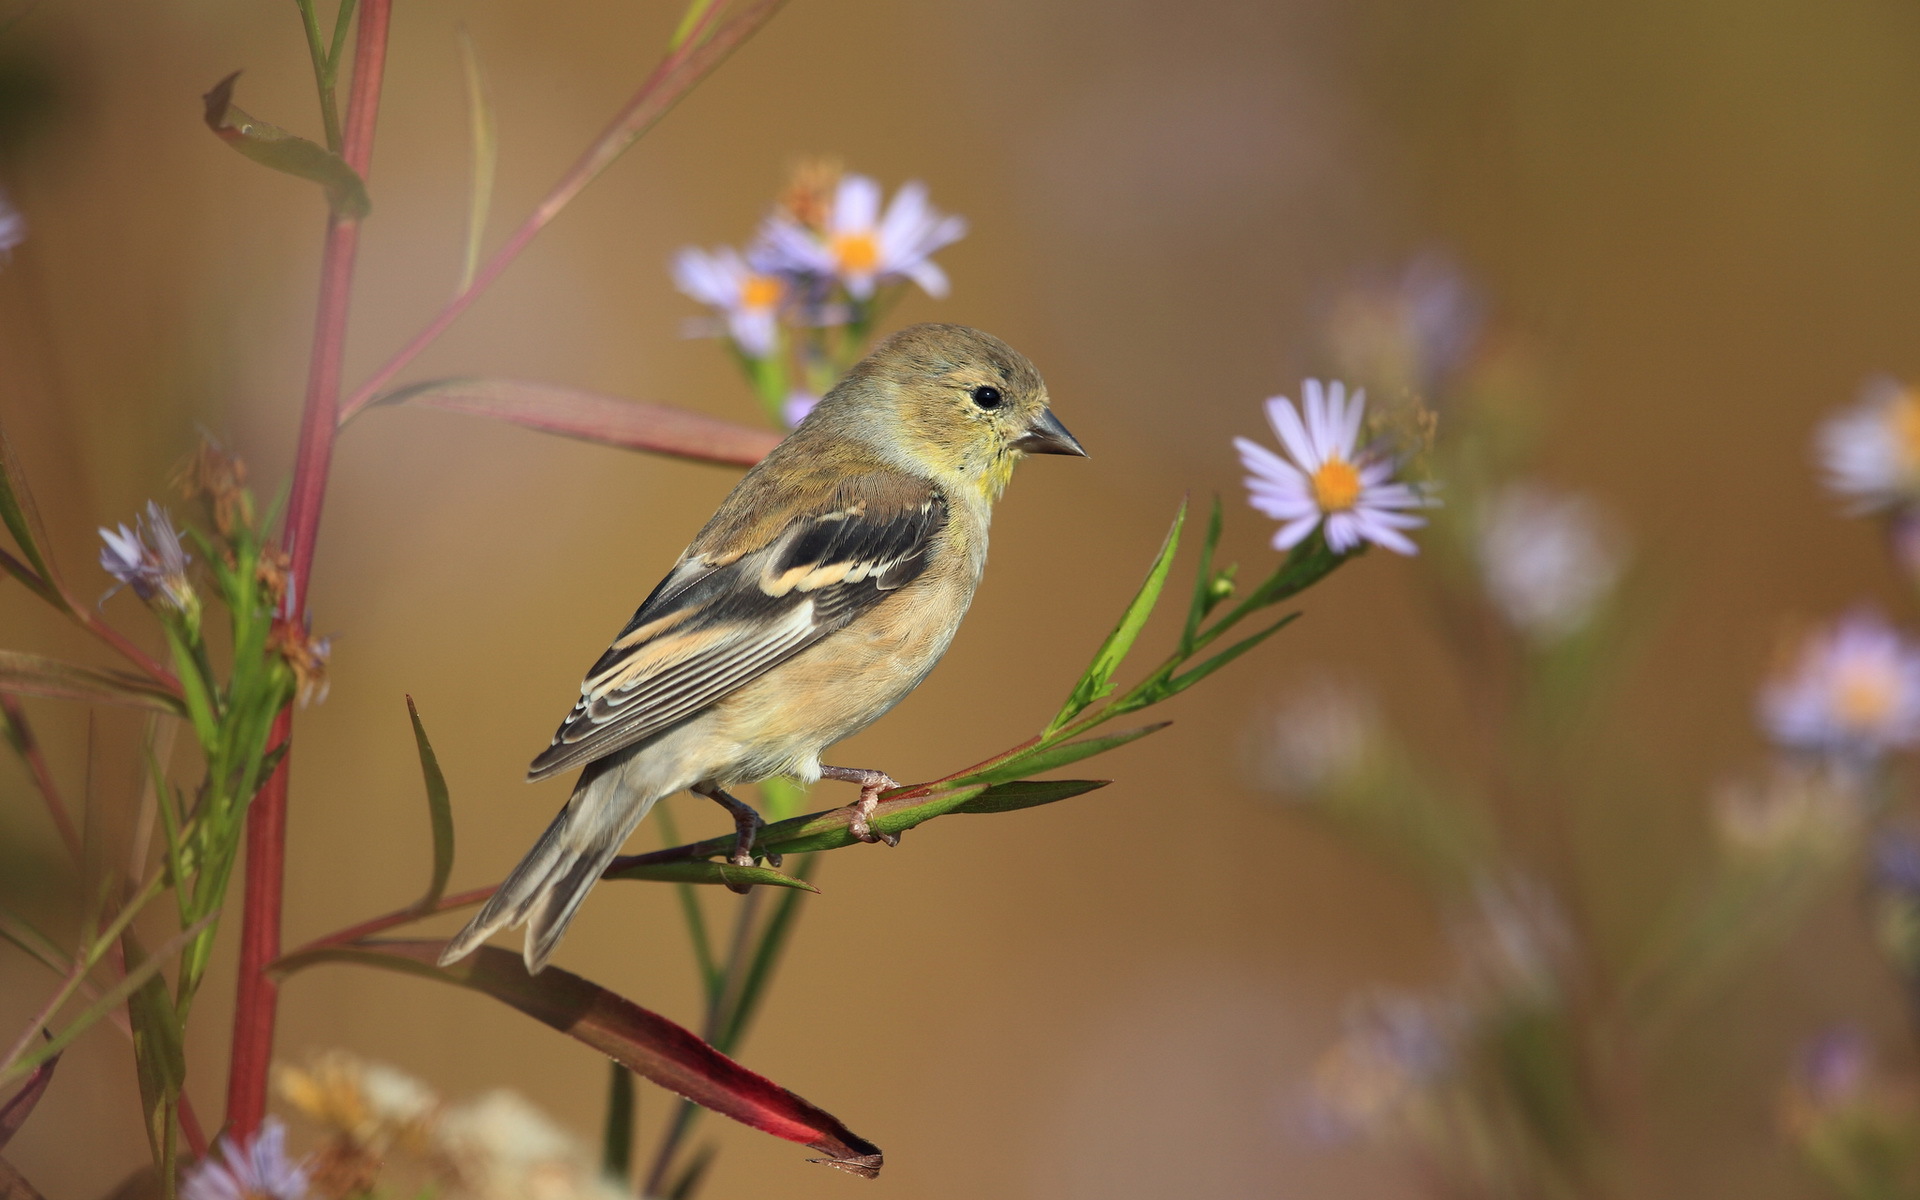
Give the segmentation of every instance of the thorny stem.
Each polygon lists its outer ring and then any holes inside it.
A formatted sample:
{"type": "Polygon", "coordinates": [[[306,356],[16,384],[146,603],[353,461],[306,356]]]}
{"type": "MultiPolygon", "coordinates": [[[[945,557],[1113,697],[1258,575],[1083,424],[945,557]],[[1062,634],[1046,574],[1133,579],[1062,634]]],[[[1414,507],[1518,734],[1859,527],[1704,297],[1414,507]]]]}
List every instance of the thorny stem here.
{"type": "Polygon", "coordinates": [[[420,331],[350,395],[338,412],[342,424],[374,401],[396,376],[461,316],[497,280],[534,238],[593,180],[673,107],[693,86],[774,15],[784,0],[755,0],[747,9],[708,34],[725,5],[711,5],[697,25],[653,72],[600,135],[466,285],[420,331]]]}
{"type": "MultiPolygon", "coordinates": [[[[236,1136],[251,1136],[264,1114],[278,991],[266,968],[279,956],[288,764],[284,756],[253,802],[248,815],[245,897],[228,1102],[228,1126],[236,1136]]],[[[283,619],[299,623],[303,616],[334,441],[359,226],[358,220],[334,211],[327,228],[305,406],[283,543],[292,562],[283,619]]],[[[391,0],[364,0],[359,13],[352,82],[342,136],[342,157],[364,180],[368,175],[386,54],[391,0]]],[[[292,711],[289,706],[277,716],[269,747],[284,745],[291,734],[292,711]]]]}

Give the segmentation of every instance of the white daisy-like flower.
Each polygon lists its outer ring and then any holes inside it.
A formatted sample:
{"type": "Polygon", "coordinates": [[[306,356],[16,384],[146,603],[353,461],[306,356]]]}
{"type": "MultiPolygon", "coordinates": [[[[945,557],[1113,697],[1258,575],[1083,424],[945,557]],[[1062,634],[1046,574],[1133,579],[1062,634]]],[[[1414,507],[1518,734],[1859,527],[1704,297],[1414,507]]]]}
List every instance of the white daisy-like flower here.
{"type": "Polygon", "coordinates": [[[230,1136],[220,1138],[216,1154],[196,1163],[183,1178],[179,1194],[183,1200],[304,1200],[310,1187],[310,1174],[304,1162],[290,1162],[285,1149],[286,1128],[277,1118],[268,1117],[252,1139],[238,1142],[230,1136]]]}
{"type": "Polygon", "coordinates": [[[755,270],[738,251],[726,246],[708,252],[692,246],[679,251],[672,268],[676,286],[686,295],[719,311],[727,335],[748,357],[765,358],[775,353],[778,337],[778,312],[786,293],[785,282],[775,273],[755,270]]]}
{"type": "Polygon", "coordinates": [[[1863,386],[1854,405],[1823,422],[1816,435],[1818,455],[1828,489],[1850,502],[1853,511],[1863,513],[1886,509],[1920,499],[1920,395],[1889,377],[1877,377],[1863,386]]]}
{"type": "Polygon", "coordinates": [[[1875,613],[1859,611],[1807,640],[1791,670],[1764,688],[1759,703],[1762,724],[1771,738],[1784,748],[1868,759],[1920,742],[1920,648],[1875,613]]]}
{"type": "Polygon", "coordinates": [[[1368,541],[1409,556],[1418,549],[1401,531],[1423,526],[1426,519],[1406,511],[1428,506],[1430,500],[1412,485],[1392,481],[1398,463],[1392,455],[1357,445],[1365,412],[1365,391],[1356,390],[1349,398],[1344,383],[1309,379],[1303,382],[1304,419],[1291,400],[1281,395],[1266,401],[1267,415],[1285,451],[1285,458],[1246,437],[1233,440],[1249,476],[1245,479],[1251,507],[1282,523],[1273,540],[1275,549],[1290,550],[1323,525],[1328,546],[1337,553],[1348,553],[1368,541]]]}
{"type": "Polygon", "coordinates": [[[753,257],[760,269],[807,276],[837,278],[856,301],[868,301],[879,285],[902,279],[910,279],[934,297],[944,297],[949,285],[944,271],[932,259],[933,254],[963,237],[968,226],[964,218],[939,212],[929,202],[926,186],[916,181],[903,185],[882,212],[882,188],[873,178],[849,174],[840,178],[822,229],[809,228],[782,209],[768,218],[753,257]]]}
{"type": "Polygon", "coordinates": [[[1477,547],[1484,583],[1490,599],[1514,628],[1537,641],[1554,642],[1584,627],[1595,607],[1618,581],[1622,565],[1621,538],[1593,503],[1580,495],[1558,495],[1534,484],[1511,484],[1491,502],[1480,525],[1477,547]]]}
{"type": "Polygon", "coordinates": [[[803,389],[794,389],[782,405],[782,418],[789,429],[797,428],[818,404],[821,397],[813,392],[803,389]]]}

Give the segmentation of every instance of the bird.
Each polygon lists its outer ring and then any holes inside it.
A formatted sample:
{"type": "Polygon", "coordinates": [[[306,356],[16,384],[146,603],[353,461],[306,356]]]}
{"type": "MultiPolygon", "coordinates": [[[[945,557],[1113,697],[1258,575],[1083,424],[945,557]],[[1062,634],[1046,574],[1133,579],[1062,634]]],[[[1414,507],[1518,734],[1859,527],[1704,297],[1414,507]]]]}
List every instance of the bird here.
{"type": "Polygon", "coordinates": [[[783,774],[809,785],[822,778],[858,784],[848,827],[862,841],[898,842],[868,824],[880,792],[899,785],[883,771],[822,765],[820,754],[885,714],[922,682],[950,645],[985,569],[991,513],[1019,460],[1030,454],[1087,456],[1081,444],[1053,414],[1044,380],[1029,359],[993,335],[956,324],[919,324],[879,342],[766,457],[748,471],[587,673],[576,704],[527,771],[530,782],[582,767],[566,805],[475,917],[444,947],[441,966],[459,961],[500,929],[527,925],[522,959],[530,975],[543,970],[586,895],[654,803],[684,789],[715,800],[735,817],[734,864],[750,866],[761,817],[729,789],[783,774]]]}

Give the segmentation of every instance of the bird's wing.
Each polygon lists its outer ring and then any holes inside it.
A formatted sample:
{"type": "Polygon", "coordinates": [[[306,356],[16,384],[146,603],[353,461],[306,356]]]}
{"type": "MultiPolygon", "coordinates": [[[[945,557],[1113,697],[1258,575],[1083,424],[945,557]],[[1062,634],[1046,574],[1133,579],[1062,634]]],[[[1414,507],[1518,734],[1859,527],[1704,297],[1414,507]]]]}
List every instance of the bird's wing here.
{"type": "Polygon", "coordinates": [[[528,778],[534,781],[607,755],[693,715],[851,621],[923,572],[935,539],[947,521],[946,499],[929,483],[891,474],[855,476],[838,485],[828,502],[796,516],[768,544],[720,562],[698,553],[683,560],[647,599],[582,682],[581,697],[546,749],[531,763],[528,778]]]}

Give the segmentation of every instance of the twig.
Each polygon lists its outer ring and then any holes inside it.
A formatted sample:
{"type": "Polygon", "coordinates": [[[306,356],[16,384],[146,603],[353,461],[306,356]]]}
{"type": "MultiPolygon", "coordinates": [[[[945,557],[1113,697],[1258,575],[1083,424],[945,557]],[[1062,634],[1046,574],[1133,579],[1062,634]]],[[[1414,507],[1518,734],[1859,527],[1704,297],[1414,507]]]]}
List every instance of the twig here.
{"type": "Polygon", "coordinates": [[[20,754],[28,765],[51,818],[76,865],[84,861],[81,840],[58,790],[56,783],[26,716],[16,697],[9,693],[0,692],[0,710],[14,737],[20,754]]]}

